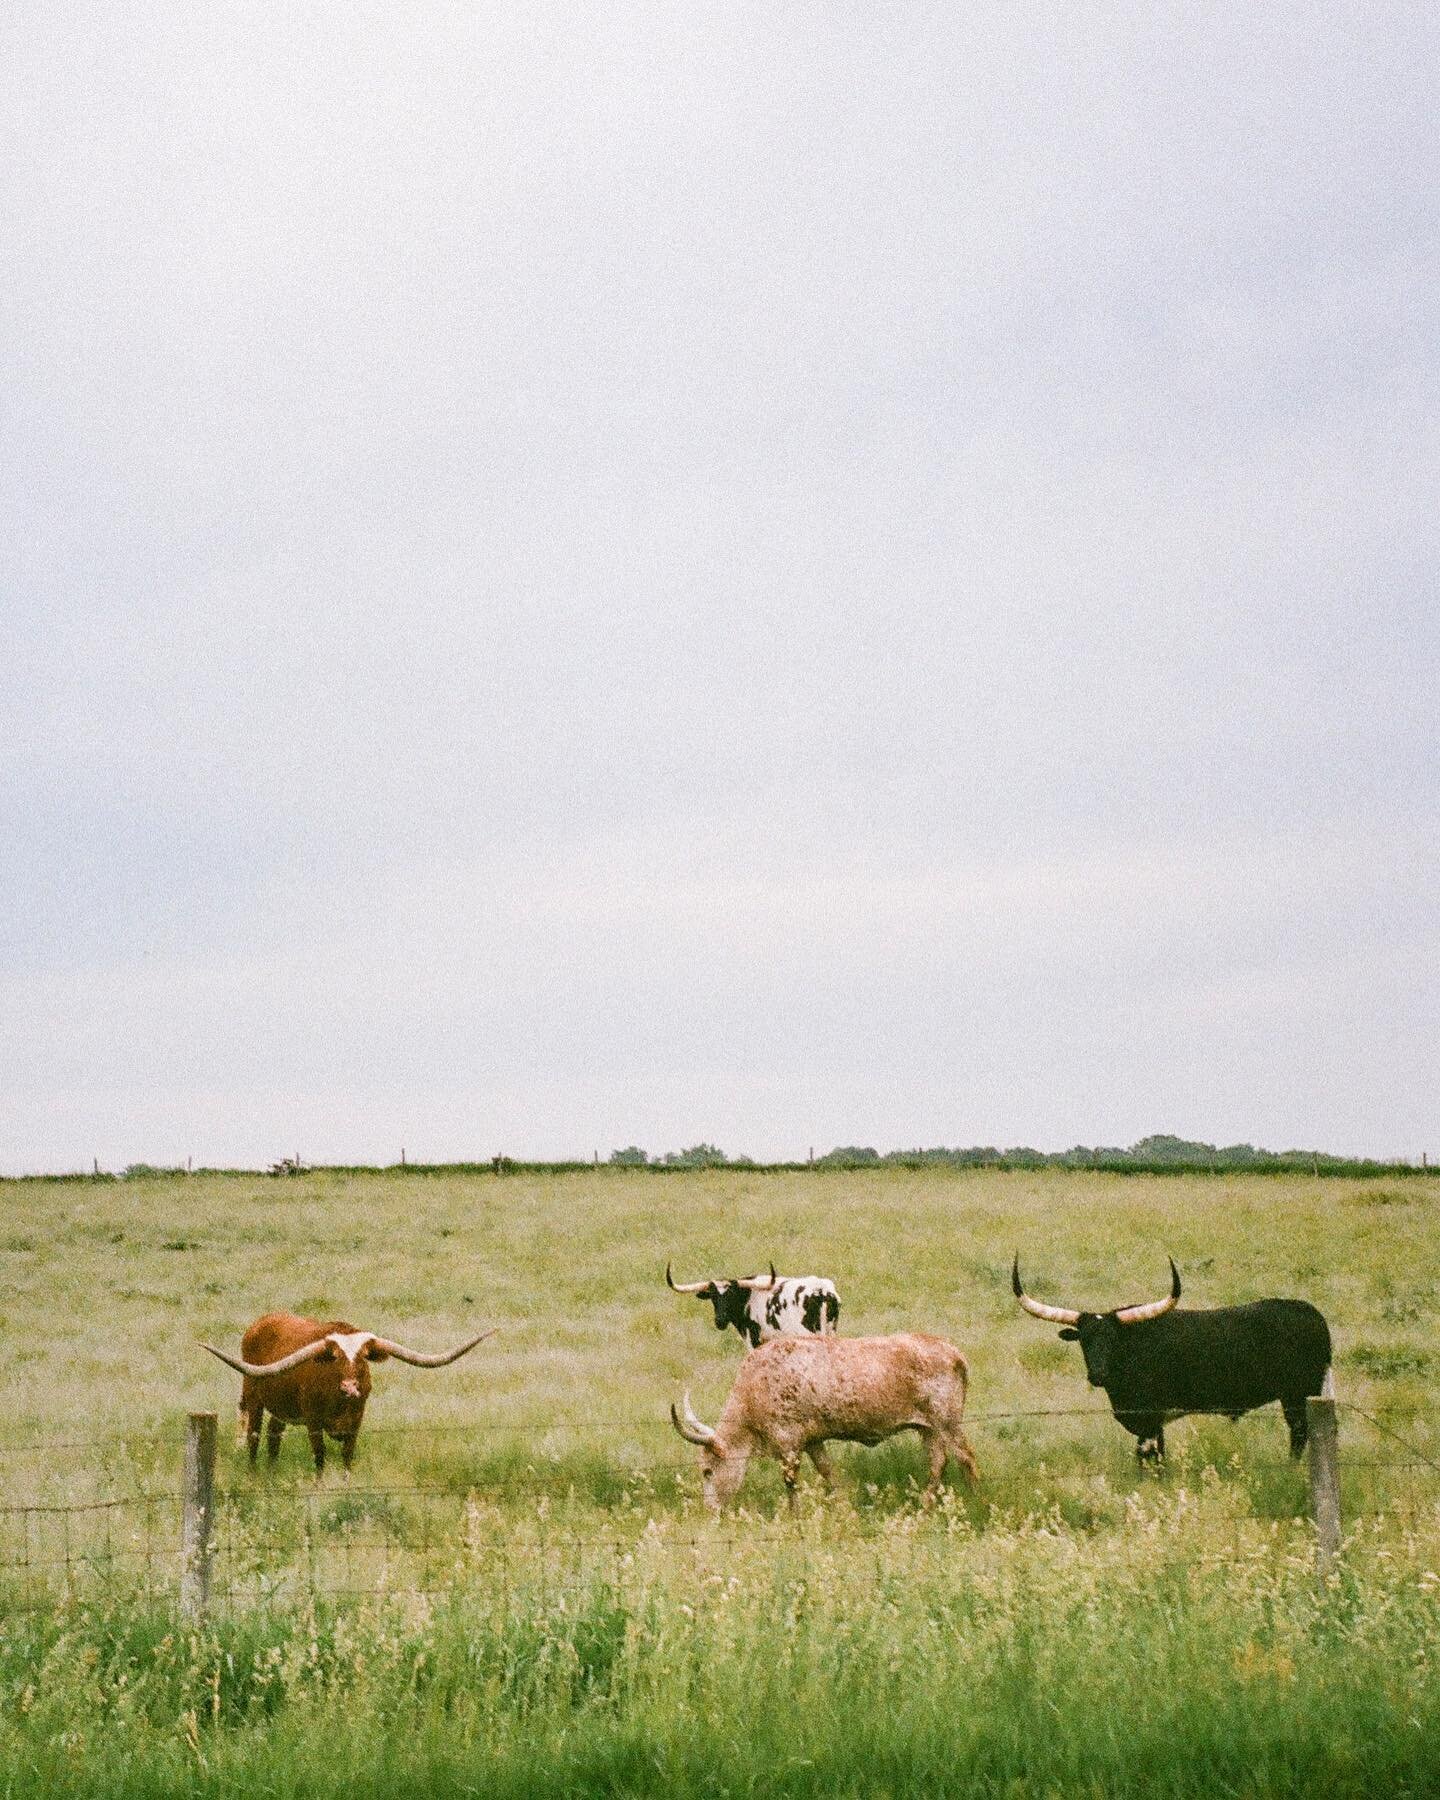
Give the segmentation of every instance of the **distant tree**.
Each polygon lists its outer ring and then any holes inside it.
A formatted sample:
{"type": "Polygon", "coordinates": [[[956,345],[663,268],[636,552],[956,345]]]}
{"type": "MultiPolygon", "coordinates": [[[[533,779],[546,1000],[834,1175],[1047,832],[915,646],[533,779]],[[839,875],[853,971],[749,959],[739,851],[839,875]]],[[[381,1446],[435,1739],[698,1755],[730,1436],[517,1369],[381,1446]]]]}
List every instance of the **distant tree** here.
{"type": "Polygon", "coordinates": [[[662,1159],[665,1166],[685,1168],[710,1168],[726,1166],[727,1160],[724,1152],[717,1147],[707,1143],[702,1143],[678,1152],[667,1152],[662,1159]]]}
{"type": "Polygon", "coordinates": [[[850,1168],[876,1164],[880,1161],[879,1154],[874,1148],[866,1147],[845,1146],[834,1148],[816,1160],[816,1167],[831,1167],[850,1168]]]}
{"type": "Polygon", "coordinates": [[[634,1146],[630,1146],[623,1149],[618,1149],[611,1152],[609,1159],[611,1165],[634,1167],[646,1166],[649,1161],[648,1153],[644,1149],[634,1146]]]}
{"type": "Polygon", "coordinates": [[[1001,1152],[994,1146],[946,1147],[945,1146],[891,1151],[876,1160],[884,1163],[910,1167],[929,1166],[960,1167],[990,1166],[1001,1162],[1001,1152]]]}
{"type": "Polygon", "coordinates": [[[1216,1147],[1212,1144],[1186,1140],[1169,1134],[1154,1134],[1139,1141],[1131,1148],[1130,1155],[1137,1160],[1153,1162],[1210,1162],[1216,1157],[1216,1147]]]}

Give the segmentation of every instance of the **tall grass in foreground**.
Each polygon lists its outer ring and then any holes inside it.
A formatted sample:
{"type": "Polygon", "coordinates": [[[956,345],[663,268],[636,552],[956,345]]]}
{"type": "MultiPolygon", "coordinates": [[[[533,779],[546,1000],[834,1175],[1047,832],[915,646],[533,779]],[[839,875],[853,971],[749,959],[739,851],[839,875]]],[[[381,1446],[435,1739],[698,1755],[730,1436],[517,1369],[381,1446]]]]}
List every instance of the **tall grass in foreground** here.
{"type": "Polygon", "coordinates": [[[476,1560],[439,1600],[392,1598],[349,1609],[248,1610],[193,1636],[144,1608],[9,1620],[0,1638],[0,1795],[394,1796],[407,1794],[1020,1795],[1428,1794],[1440,1783],[1440,1529],[1360,1535],[1326,1592],[1318,1593],[1304,1529],[1246,1518],[1213,1471],[1196,1491],[1179,1489],[1133,1505],[1125,1532],[1078,1533],[1055,1517],[977,1533],[959,1507],[894,1514],[872,1533],[820,1516],[745,1537],[662,1525],[558,1582],[542,1559],[511,1558],[500,1581],[476,1560]]]}

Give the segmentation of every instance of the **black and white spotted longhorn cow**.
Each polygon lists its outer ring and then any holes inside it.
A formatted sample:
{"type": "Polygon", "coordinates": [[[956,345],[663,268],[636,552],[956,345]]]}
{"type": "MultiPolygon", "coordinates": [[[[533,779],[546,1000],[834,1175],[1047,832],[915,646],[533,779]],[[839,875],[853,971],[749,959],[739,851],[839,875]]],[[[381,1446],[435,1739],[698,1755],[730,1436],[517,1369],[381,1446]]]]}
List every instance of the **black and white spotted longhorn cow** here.
{"type": "Polygon", "coordinates": [[[1291,1454],[1300,1457],[1308,1438],[1307,1397],[1333,1394],[1330,1333],[1324,1316],[1309,1302],[1278,1297],[1247,1304],[1195,1311],[1177,1309],[1182,1287],[1173,1259],[1171,1291],[1162,1298],[1099,1314],[1045,1304],[1031,1298],[1022,1287],[1017,1255],[1012,1266],[1012,1289],[1021,1306],[1035,1317],[1061,1325],[1060,1337],[1080,1343],[1090,1384],[1105,1390],[1116,1420],[1135,1436],[1138,1458],[1158,1461],[1164,1455],[1164,1423],[1190,1413],[1218,1413],[1234,1419],[1251,1410],[1278,1400],[1289,1429],[1291,1454]]]}
{"type": "Polygon", "coordinates": [[[666,1282],[672,1291],[709,1300],[713,1305],[715,1328],[721,1332],[732,1326],[751,1349],[772,1338],[809,1334],[827,1336],[834,1333],[840,1308],[838,1292],[832,1280],[810,1276],[779,1278],[772,1261],[769,1273],[747,1278],[718,1278],[692,1283],[675,1283],[670,1262],[666,1264],[666,1282]]]}

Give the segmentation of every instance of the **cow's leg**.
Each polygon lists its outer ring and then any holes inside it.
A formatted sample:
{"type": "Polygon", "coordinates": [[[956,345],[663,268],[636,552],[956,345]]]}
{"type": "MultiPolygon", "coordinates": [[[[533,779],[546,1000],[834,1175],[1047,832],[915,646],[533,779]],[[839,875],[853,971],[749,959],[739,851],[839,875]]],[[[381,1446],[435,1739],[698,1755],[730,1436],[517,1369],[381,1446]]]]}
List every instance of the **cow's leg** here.
{"type": "Polygon", "coordinates": [[[948,1453],[947,1439],[942,1431],[927,1428],[920,1431],[920,1436],[928,1451],[929,1463],[929,1479],[922,1497],[922,1504],[932,1504],[941,1489],[944,1468],[948,1453]]]}
{"type": "Polygon", "coordinates": [[[799,1467],[799,1452],[786,1454],[781,1463],[781,1472],[786,1488],[789,1511],[794,1512],[796,1504],[799,1467]]]}
{"type": "Polygon", "coordinates": [[[325,1445],[323,1428],[316,1425],[308,1425],[307,1430],[314,1460],[316,1478],[319,1479],[323,1474],[325,1458],[325,1445]]]}
{"type": "Polygon", "coordinates": [[[968,1483],[972,1488],[978,1485],[978,1466],[972,1449],[962,1431],[954,1427],[947,1435],[947,1446],[949,1453],[965,1472],[968,1483]]]}
{"type": "Polygon", "coordinates": [[[1132,1426],[1137,1438],[1136,1451],[1138,1461],[1143,1465],[1148,1464],[1158,1465],[1163,1461],[1165,1453],[1163,1419],[1157,1417],[1132,1426]]]}
{"type": "Polygon", "coordinates": [[[1163,1413],[1131,1411],[1115,1413],[1116,1420],[1136,1438],[1136,1456],[1142,1465],[1162,1461],[1164,1454],[1163,1413]]]}
{"type": "Polygon", "coordinates": [[[353,1461],[358,1433],[358,1428],[342,1435],[339,1440],[344,1473],[348,1477],[353,1461]]]}
{"type": "MultiPolygon", "coordinates": [[[[267,1462],[272,1466],[278,1461],[285,1422],[271,1413],[266,1426],[267,1462]]],[[[258,1441],[258,1422],[257,1424],[257,1443],[258,1441]]]]}
{"type": "Polygon", "coordinates": [[[264,1411],[263,1407],[256,1402],[247,1407],[242,1401],[239,1414],[239,1424],[242,1440],[247,1448],[249,1462],[252,1468],[256,1466],[264,1411]]]}
{"type": "Polygon", "coordinates": [[[1281,1400],[1282,1408],[1289,1432],[1291,1458],[1298,1460],[1304,1453],[1308,1439],[1308,1422],[1306,1402],[1304,1398],[1281,1400]]]}
{"type": "Polygon", "coordinates": [[[823,1444],[813,1444],[807,1448],[807,1454],[828,1490],[833,1492],[836,1484],[835,1470],[823,1444]]]}

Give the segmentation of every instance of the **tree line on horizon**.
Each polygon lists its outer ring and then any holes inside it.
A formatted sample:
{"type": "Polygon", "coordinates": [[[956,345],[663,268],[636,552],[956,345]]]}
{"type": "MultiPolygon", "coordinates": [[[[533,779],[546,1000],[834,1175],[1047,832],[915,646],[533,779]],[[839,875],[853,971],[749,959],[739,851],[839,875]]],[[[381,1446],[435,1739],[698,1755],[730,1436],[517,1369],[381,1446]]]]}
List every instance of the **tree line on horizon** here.
{"type": "MultiPolygon", "coordinates": [[[[911,1167],[1102,1168],[1152,1170],[1159,1168],[1232,1170],[1326,1170],[1402,1166],[1378,1159],[1353,1158],[1307,1149],[1270,1150],[1245,1143],[1222,1146],[1163,1133],[1146,1136],[1128,1147],[1078,1145],[1062,1151],[1046,1152],[1028,1146],[1008,1147],[984,1146],[895,1149],[881,1152],[870,1146],[839,1146],[809,1160],[814,1167],[849,1169],[890,1166],[911,1167]]],[[[701,1144],[651,1157],[646,1150],[634,1145],[610,1153],[611,1166],[662,1168],[751,1168],[761,1166],[749,1155],[729,1156],[714,1144],[701,1144]]]]}
{"type": "MultiPolygon", "coordinates": [[[[991,1146],[899,1148],[882,1152],[871,1146],[844,1145],[804,1160],[764,1162],[744,1154],[732,1156],[708,1141],[655,1155],[634,1144],[611,1152],[607,1166],[657,1172],[714,1169],[770,1169],[963,1168],[1099,1170],[1120,1173],[1289,1172],[1359,1176],[1434,1172],[1425,1155],[1418,1160],[1350,1157],[1306,1149],[1269,1150],[1246,1143],[1221,1146],[1164,1133],[1150,1135],[1127,1147],[1078,1145],[1051,1153],[1025,1146],[1003,1148],[991,1146]]],[[[598,1151],[592,1161],[568,1158],[540,1161],[497,1155],[484,1160],[449,1162],[405,1161],[394,1164],[306,1164],[292,1157],[270,1167],[269,1174],[367,1173],[454,1174],[472,1173],[579,1172],[600,1165],[598,1151]]],[[[92,1170],[0,1176],[0,1182],[37,1181],[57,1183],[152,1179],[201,1175],[262,1173],[248,1168],[131,1163],[117,1174],[101,1170],[97,1160],[92,1170]]]]}

